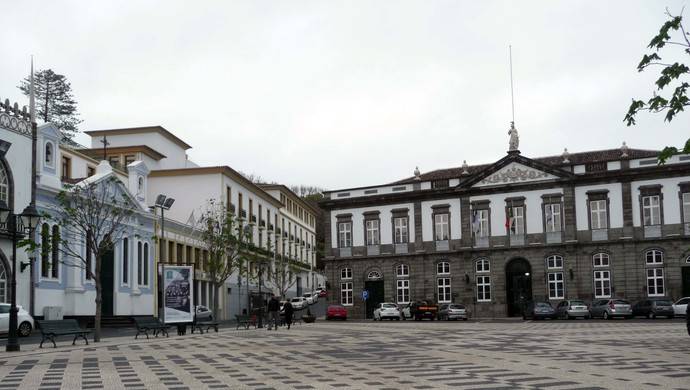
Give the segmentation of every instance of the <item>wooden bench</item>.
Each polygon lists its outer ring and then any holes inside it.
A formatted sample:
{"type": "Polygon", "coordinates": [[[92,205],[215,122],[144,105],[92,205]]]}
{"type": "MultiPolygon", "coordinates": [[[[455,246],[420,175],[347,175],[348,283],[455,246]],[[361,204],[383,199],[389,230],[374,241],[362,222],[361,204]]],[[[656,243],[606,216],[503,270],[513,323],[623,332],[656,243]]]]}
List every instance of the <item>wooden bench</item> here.
{"type": "Polygon", "coordinates": [[[86,335],[90,333],[91,331],[80,328],[76,319],[65,319],[63,320],[36,320],[42,335],[42,339],[39,347],[42,348],[42,344],[47,340],[49,340],[54,344],[54,348],[56,348],[55,337],[65,335],[74,335],[73,344],[71,345],[75,345],[77,338],[82,337],[88,346],[88,340],[86,335]]]}
{"type": "Polygon", "coordinates": [[[209,332],[212,327],[217,333],[218,331],[219,322],[215,321],[197,321],[199,322],[194,322],[192,325],[192,331],[191,331],[193,334],[196,328],[201,334],[205,333],[203,329],[205,326],[207,334],[209,332]]]}
{"type": "Polygon", "coordinates": [[[134,322],[137,330],[137,334],[135,335],[135,339],[137,339],[139,334],[144,333],[148,340],[149,336],[149,331],[151,331],[155,337],[158,337],[159,332],[163,334],[167,337],[169,337],[168,330],[169,326],[164,324],[160,322],[160,320],[151,316],[145,317],[134,317],[134,322]]]}
{"type": "Polygon", "coordinates": [[[252,325],[256,328],[257,327],[256,316],[254,315],[251,316],[247,315],[235,315],[237,321],[237,325],[236,329],[239,329],[240,325],[245,327],[245,329],[249,329],[249,326],[252,325]]]}

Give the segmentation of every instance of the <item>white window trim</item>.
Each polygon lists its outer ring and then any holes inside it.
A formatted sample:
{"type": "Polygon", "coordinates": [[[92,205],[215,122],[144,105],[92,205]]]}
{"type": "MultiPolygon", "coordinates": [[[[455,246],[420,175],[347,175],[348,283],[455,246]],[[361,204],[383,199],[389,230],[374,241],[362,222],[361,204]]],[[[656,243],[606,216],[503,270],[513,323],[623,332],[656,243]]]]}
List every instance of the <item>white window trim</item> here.
{"type": "Polygon", "coordinates": [[[394,217],[394,234],[395,244],[407,244],[409,240],[408,237],[408,217],[394,217]],[[400,225],[398,225],[398,221],[401,221],[400,225]]]}
{"type": "MultiPolygon", "coordinates": [[[[48,224],[49,242],[51,246],[51,250],[48,255],[48,262],[47,260],[48,268],[47,276],[42,276],[43,266],[43,262],[41,256],[41,252],[39,249],[38,261],[39,265],[38,269],[39,281],[56,282],[60,282],[62,274],[60,267],[61,260],[63,256],[62,252],[58,248],[58,268],[57,277],[52,277],[52,246],[53,228],[55,224],[48,224]]],[[[37,228],[38,236],[38,242],[42,241],[41,233],[37,228]]],[[[61,238],[63,233],[62,230],[63,230],[60,226],[60,230],[61,238]]],[[[62,246],[61,242],[59,245],[62,246]]]]}
{"type": "Polygon", "coordinates": [[[562,231],[562,212],[560,203],[549,203],[545,204],[544,211],[544,219],[546,230],[546,232],[551,232],[556,233],[562,231]],[[551,221],[549,222],[547,217],[548,213],[547,210],[549,210],[551,214],[551,221]],[[556,218],[559,221],[556,225],[556,218]],[[557,209],[557,212],[554,210],[557,209]]]}
{"type": "Polygon", "coordinates": [[[550,300],[560,299],[564,299],[565,293],[565,277],[563,272],[547,272],[547,292],[550,300]],[[551,285],[554,284],[554,289],[555,295],[552,296],[551,291],[552,293],[551,285]],[[559,282],[561,286],[561,295],[558,294],[558,287],[559,282]],[[560,280],[556,277],[560,274],[560,280]],[[553,275],[554,279],[552,281],[551,277],[553,275]]]}
{"type": "Polygon", "coordinates": [[[656,297],[665,296],[666,288],[664,268],[662,267],[654,267],[652,268],[646,268],[645,271],[647,290],[647,297],[656,297]],[[650,280],[654,280],[654,289],[655,293],[651,294],[649,292],[650,283],[649,285],[650,280]],[[656,282],[660,279],[662,282],[662,290],[659,294],[659,286],[656,282]],[[654,276],[650,277],[648,274],[649,270],[654,272],[654,276]],[[660,271],[660,277],[656,274],[660,271]]]}
{"type": "Polygon", "coordinates": [[[450,240],[449,222],[450,218],[449,213],[440,213],[434,215],[434,241],[446,241],[450,240]],[[445,232],[445,238],[443,237],[444,235],[445,232]]]}
{"type": "Polygon", "coordinates": [[[690,223],[690,192],[686,192],[681,194],[681,207],[683,215],[683,222],[687,224],[690,223]]]}
{"type": "Polygon", "coordinates": [[[558,255],[551,255],[553,256],[548,256],[546,260],[547,268],[547,269],[552,270],[562,270],[563,268],[564,263],[564,259],[562,256],[558,255]],[[553,259],[554,264],[552,267],[550,264],[550,260],[553,259]],[[560,265],[556,265],[558,259],[560,259],[560,265]]]}
{"type": "Polygon", "coordinates": [[[642,218],[642,222],[643,226],[656,226],[661,224],[661,195],[648,195],[642,197],[642,209],[643,213],[642,218]],[[646,220],[645,216],[649,211],[650,215],[650,224],[646,224],[645,221],[646,220]],[[649,200],[649,205],[645,205],[645,200],[649,200]],[[652,201],[656,199],[656,205],[654,205],[652,201]]]}
{"type": "Polygon", "coordinates": [[[450,263],[445,261],[443,261],[437,263],[437,275],[450,275],[450,263]],[[446,271],[445,267],[441,267],[442,263],[443,264],[447,265],[447,271],[446,271]],[[441,269],[440,273],[439,271],[439,266],[441,269]]]}
{"type": "Polygon", "coordinates": [[[475,272],[478,273],[489,273],[490,271],[490,262],[487,258],[483,258],[475,261],[475,272]],[[482,264],[482,270],[479,270],[479,264],[482,264]],[[484,264],[486,264],[486,267],[484,267],[484,264]]]}
{"type": "Polygon", "coordinates": [[[381,244],[379,239],[380,233],[379,219],[371,219],[365,221],[366,229],[366,245],[370,246],[379,245],[381,244]],[[370,238],[372,239],[370,243],[370,238]]]}
{"type": "Polygon", "coordinates": [[[409,277],[409,266],[408,266],[405,264],[400,264],[396,266],[396,277],[401,278],[405,278],[409,277]],[[400,272],[401,270],[406,271],[404,272],[400,272]]]}
{"type": "Polygon", "coordinates": [[[596,268],[606,268],[610,267],[610,257],[607,253],[601,252],[599,253],[595,253],[592,257],[593,267],[596,268]],[[600,256],[600,263],[605,258],[607,263],[606,265],[602,265],[602,264],[597,265],[596,260],[597,256],[600,256]]]}
{"type": "MultiPolygon", "coordinates": [[[[451,303],[452,301],[452,285],[450,276],[446,276],[444,277],[438,277],[437,280],[437,285],[438,303],[451,303]],[[441,299],[441,295],[440,292],[441,288],[449,290],[448,291],[448,295],[447,299],[441,299]],[[440,282],[443,280],[448,282],[449,283],[442,286],[441,286],[440,282]]],[[[444,295],[446,295],[445,293],[444,291],[444,295]]]]}
{"type": "Polygon", "coordinates": [[[55,168],[56,151],[55,144],[55,143],[49,140],[48,140],[44,142],[43,153],[43,161],[44,167],[51,168],[55,168]],[[52,158],[47,161],[46,160],[46,150],[48,146],[49,145],[51,146],[51,150],[52,158]]]}
{"type": "Polygon", "coordinates": [[[339,248],[348,248],[353,246],[352,239],[352,222],[338,222],[338,238],[339,248]]]}
{"type": "Polygon", "coordinates": [[[593,200],[589,201],[591,230],[599,230],[608,229],[607,200],[599,199],[601,200],[593,200]],[[592,206],[596,204],[597,205],[596,209],[592,206]]]}
{"type": "MultiPolygon", "coordinates": [[[[119,253],[121,261],[118,268],[119,281],[119,285],[125,287],[129,287],[132,283],[131,278],[132,274],[131,269],[131,260],[130,262],[132,256],[131,243],[128,236],[122,238],[119,245],[119,253]],[[127,239],[127,260],[126,258],[128,275],[127,276],[127,282],[123,281],[124,274],[123,269],[125,261],[124,256],[123,247],[124,249],[124,240],[127,239]]],[[[114,264],[119,264],[116,260],[114,264]]]]}
{"type": "Polygon", "coordinates": [[[477,217],[479,224],[479,231],[476,237],[484,238],[489,236],[489,209],[477,209],[477,217]]]}
{"type": "Polygon", "coordinates": [[[348,267],[345,267],[341,268],[341,280],[351,280],[353,279],[352,274],[352,268],[348,267]],[[343,273],[345,273],[345,276],[343,276],[343,273]]]}
{"type": "Polygon", "coordinates": [[[524,206],[513,206],[513,223],[515,226],[515,234],[509,226],[509,234],[512,236],[524,236],[526,227],[524,221],[525,221],[524,216],[524,206]],[[519,213],[517,212],[519,209],[519,213]]]}
{"type": "Polygon", "coordinates": [[[353,290],[353,282],[349,281],[341,282],[340,291],[341,289],[341,305],[346,306],[353,306],[354,297],[353,290]],[[349,295],[347,294],[349,291],[349,295]]]}
{"type": "Polygon", "coordinates": [[[612,284],[611,271],[608,269],[595,269],[593,272],[593,286],[595,299],[611,298],[612,294],[612,284]],[[601,295],[597,295],[597,281],[601,282],[601,289],[602,293],[601,295]],[[608,294],[603,294],[605,290],[603,282],[608,280],[608,294]],[[605,272],[609,274],[607,278],[602,277],[598,278],[596,276],[597,273],[600,273],[601,276],[605,272]]]}
{"type": "Polygon", "coordinates": [[[490,275],[486,275],[482,274],[476,276],[477,293],[477,302],[491,302],[492,293],[491,288],[491,279],[490,275]],[[480,298],[480,291],[482,292],[482,296],[485,297],[487,289],[489,293],[489,299],[484,298],[480,298]],[[487,280],[488,280],[488,283],[483,281],[487,280]],[[480,283],[480,278],[483,282],[480,283]]]}
{"type": "Polygon", "coordinates": [[[410,302],[410,283],[409,279],[398,279],[396,282],[396,300],[398,304],[406,304],[410,302]],[[405,300],[400,300],[400,291],[403,291],[403,298],[408,298],[405,300]],[[401,287],[401,283],[404,285],[401,287]]]}
{"type": "Polygon", "coordinates": [[[649,266],[654,266],[663,265],[664,263],[664,252],[660,250],[656,249],[652,249],[645,252],[645,264],[649,266]],[[648,254],[651,254],[649,253],[659,254],[659,256],[653,255],[653,260],[656,260],[657,257],[660,258],[660,261],[655,261],[649,262],[648,259],[648,254]]]}

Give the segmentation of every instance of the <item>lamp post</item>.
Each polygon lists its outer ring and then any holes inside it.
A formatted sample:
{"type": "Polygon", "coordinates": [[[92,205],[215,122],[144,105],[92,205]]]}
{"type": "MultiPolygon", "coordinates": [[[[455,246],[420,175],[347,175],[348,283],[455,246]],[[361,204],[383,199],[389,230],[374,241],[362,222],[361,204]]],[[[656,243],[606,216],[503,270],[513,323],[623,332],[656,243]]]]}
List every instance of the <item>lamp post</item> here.
{"type": "Polygon", "coordinates": [[[163,319],[165,314],[162,289],[163,287],[161,284],[162,280],[161,275],[163,275],[165,263],[163,260],[164,246],[164,211],[169,210],[175,201],[175,198],[169,198],[165,195],[159,194],[156,199],[155,204],[149,208],[155,212],[156,208],[161,210],[161,235],[159,241],[159,261],[162,267],[160,273],[158,274],[159,278],[158,287],[159,301],[158,306],[163,314],[163,319]]]}
{"type": "Polygon", "coordinates": [[[26,235],[32,236],[40,216],[35,207],[31,204],[25,208],[21,215],[16,215],[7,205],[4,201],[0,201],[0,222],[5,225],[3,231],[11,237],[12,245],[12,257],[11,272],[12,278],[10,283],[11,297],[11,305],[10,309],[8,339],[6,347],[6,352],[20,351],[20,346],[18,340],[17,328],[18,324],[18,312],[16,296],[17,294],[16,273],[17,269],[17,248],[18,240],[26,235]]]}

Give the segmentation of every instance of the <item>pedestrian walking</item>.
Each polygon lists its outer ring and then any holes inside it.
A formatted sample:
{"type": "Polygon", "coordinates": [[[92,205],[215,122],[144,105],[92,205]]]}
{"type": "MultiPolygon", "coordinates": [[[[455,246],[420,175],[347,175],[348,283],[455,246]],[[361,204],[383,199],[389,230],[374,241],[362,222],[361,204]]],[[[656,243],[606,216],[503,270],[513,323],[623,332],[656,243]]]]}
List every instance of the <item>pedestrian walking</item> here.
{"type": "Polygon", "coordinates": [[[271,330],[273,326],[277,330],[279,323],[279,318],[280,302],[276,296],[272,296],[268,303],[269,323],[268,330],[271,330]]]}
{"type": "Polygon", "coordinates": [[[690,304],[688,304],[686,308],[686,323],[688,334],[689,336],[690,334],[690,304]]]}
{"type": "MultiPolygon", "coordinates": [[[[291,326],[293,316],[294,312],[294,308],[293,307],[289,301],[288,301],[284,304],[284,308],[285,322],[287,325],[287,329],[289,330],[291,326]]],[[[689,330],[690,332],[690,327],[689,330]]]]}

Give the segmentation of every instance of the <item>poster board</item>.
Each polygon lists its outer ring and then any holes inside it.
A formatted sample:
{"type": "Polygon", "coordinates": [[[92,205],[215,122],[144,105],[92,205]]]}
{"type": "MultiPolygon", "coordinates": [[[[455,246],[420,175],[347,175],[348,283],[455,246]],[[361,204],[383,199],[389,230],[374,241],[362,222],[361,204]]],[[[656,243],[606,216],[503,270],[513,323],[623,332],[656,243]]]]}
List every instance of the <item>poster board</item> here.
{"type": "Polygon", "coordinates": [[[164,304],[164,321],[166,324],[179,323],[191,323],[194,317],[193,282],[193,266],[177,266],[167,265],[163,268],[164,304]]]}

